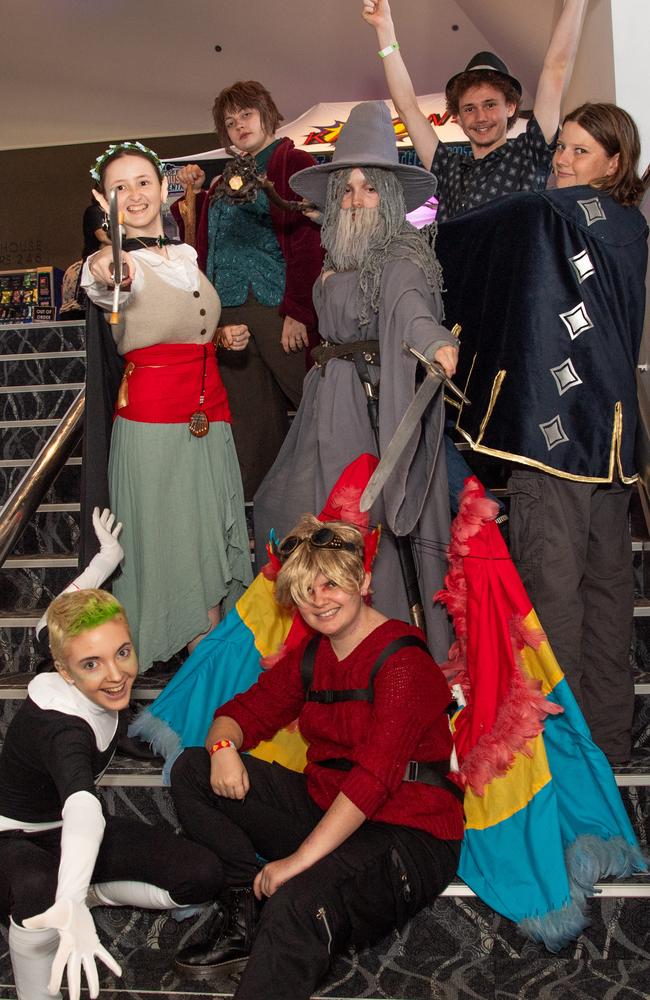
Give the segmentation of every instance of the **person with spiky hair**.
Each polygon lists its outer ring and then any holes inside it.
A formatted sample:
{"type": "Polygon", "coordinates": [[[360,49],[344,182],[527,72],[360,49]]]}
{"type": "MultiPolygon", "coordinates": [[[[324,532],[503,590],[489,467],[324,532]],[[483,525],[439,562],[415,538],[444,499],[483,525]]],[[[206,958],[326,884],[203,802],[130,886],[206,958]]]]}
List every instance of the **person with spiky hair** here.
{"type": "Polygon", "coordinates": [[[222,857],[228,887],[222,899],[224,910],[203,941],[183,949],[176,955],[175,968],[189,979],[208,979],[247,963],[235,993],[236,1000],[309,1000],[337,954],[352,945],[374,943],[434,902],[455,874],[463,832],[462,791],[450,773],[451,736],[446,713],[450,691],[418,628],[382,615],[371,605],[371,562],[377,539],[349,522],[322,520],[306,513],[271,550],[280,565],[275,582],[275,598],[285,609],[298,612],[311,634],[260,675],[256,683],[218,708],[203,747],[188,747],[172,766],[171,787],[177,813],[187,834],[222,857]],[[308,745],[304,774],[245,753],[295,718],[308,745]]]}
{"type": "Polygon", "coordinates": [[[60,984],[66,965],[69,997],[79,1000],[82,964],[91,997],[98,997],[97,958],[116,976],[121,975],[120,965],[99,942],[91,912],[93,905],[122,906],[169,910],[214,899],[222,887],[223,875],[220,860],[208,850],[178,836],[162,823],[154,827],[131,817],[104,816],[95,785],[111,761],[118,740],[119,712],[128,705],[138,665],[124,608],[114,596],[98,588],[64,592],[49,605],[47,616],[50,648],[55,670],[37,674],[28,686],[26,699],[8,728],[0,760],[0,913],[9,923],[9,946],[18,1000],[61,1000],[60,984]]]}

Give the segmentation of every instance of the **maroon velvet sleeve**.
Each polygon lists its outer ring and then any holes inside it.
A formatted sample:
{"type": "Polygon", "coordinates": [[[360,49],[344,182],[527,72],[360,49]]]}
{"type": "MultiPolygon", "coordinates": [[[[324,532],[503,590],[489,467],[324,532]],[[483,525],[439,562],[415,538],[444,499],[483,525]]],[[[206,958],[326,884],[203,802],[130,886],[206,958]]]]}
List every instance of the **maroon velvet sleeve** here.
{"type": "MultiPolygon", "coordinates": [[[[320,227],[299,213],[286,213],[271,205],[271,213],[275,230],[286,264],[286,278],[284,294],[279,309],[281,315],[288,315],[313,331],[316,327],[316,318],[312,301],[312,289],[322,267],[323,253],[320,243],[320,227]]],[[[289,184],[289,178],[298,171],[316,164],[310,155],[289,145],[281,144],[269,163],[268,174],[279,194],[287,200],[294,200],[298,197],[289,184]]]]}

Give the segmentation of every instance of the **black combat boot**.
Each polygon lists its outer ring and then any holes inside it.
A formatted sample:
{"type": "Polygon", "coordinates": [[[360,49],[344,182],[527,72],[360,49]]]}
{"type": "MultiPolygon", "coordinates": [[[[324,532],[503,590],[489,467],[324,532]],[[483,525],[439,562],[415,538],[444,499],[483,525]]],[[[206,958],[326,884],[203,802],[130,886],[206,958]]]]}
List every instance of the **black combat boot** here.
{"type": "Polygon", "coordinates": [[[261,907],[255,896],[251,887],[229,889],[223,900],[224,908],[224,919],[217,922],[210,939],[202,943],[188,946],[180,951],[175,957],[174,964],[177,971],[190,979],[208,979],[216,972],[245,962],[251,950],[253,935],[261,907]]]}

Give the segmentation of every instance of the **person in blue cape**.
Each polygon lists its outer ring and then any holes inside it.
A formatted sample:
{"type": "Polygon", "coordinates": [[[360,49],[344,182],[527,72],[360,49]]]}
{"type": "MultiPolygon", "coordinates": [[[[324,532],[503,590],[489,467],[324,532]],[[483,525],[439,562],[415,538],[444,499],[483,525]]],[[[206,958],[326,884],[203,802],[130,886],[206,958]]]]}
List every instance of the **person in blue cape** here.
{"type": "Polygon", "coordinates": [[[473,404],[458,411],[456,427],[474,451],[510,461],[510,543],[512,555],[553,649],[596,741],[613,765],[630,760],[634,688],[629,656],[633,607],[632,557],[627,517],[632,486],[638,477],[633,455],[636,426],[636,368],[644,315],[648,225],[636,206],[644,188],[636,172],[640,149],[637,128],[627,112],[611,104],[587,104],[566,115],[553,161],[558,190],[510,195],[440,226],[437,248],[445,273],[447,319],[464,327],[459,380],[473,404]]]}

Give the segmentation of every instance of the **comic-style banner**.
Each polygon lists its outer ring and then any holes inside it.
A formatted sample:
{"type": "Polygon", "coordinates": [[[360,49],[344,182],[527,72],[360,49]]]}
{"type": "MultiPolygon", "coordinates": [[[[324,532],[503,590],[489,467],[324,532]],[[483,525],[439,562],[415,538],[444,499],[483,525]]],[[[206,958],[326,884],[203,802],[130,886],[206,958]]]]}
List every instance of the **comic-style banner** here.
{"type": "MultiPolygon", "coordinates": [[[[341,129],[347,120],[351,109],[359,102],[334,102],[315,105],[294,121],[277,129],[278,137],[287,136],[292,139],[296,147],[309,152],[317,158],[332,152],[341,129]]],[[[456,120],[446,109],[444,93],[426,95],[418,98],[418,104],[431,123],[440,141],[453,146],[469,147],[466,137],[456,120]]],[[[412,150],[412,144],[406,127],[397,114],[392,102],[387,102],[393,120],[398,150],[412,150]]],[[[224,148],[174,157],[173,163],[225,159],[227,155],[224,148]]],[[[526,122],[520,118],[508,134],[512,137],[525,130],[526,122]]]]}
{"type": "MultiPolygon", "coordinates": [[[[308,152],[320,163],[330,158],[341,130],[356,102],[334,102],[315,105],[294,121],[278,129],[277,137],[291,137],[296,147],[308,152]]],[[[456,118],[447,111],[444,93],[419,96],[418,104],[431,123],[439,139],[452,151],[471,155],[471,147],[456,118]]],[[[201,162],[206,173],[207,183],[222,170],[224,161],[228,158],[224,148],[178,156],[166,162],[170,201],[182,196],[182,189],[175,178],[176,169],[186,162],[201,162]]],[[[392,102],[386,102],[391,112],[400,162],[420,165],[405,125],[397,114],[392,102]]],[[[435,198],[407,217],[418,228],[432,221],[435,216],[435,198]]],[[[519,119],[509,133],[510,138],[526,130],[526,117],[519,119]]]]}

